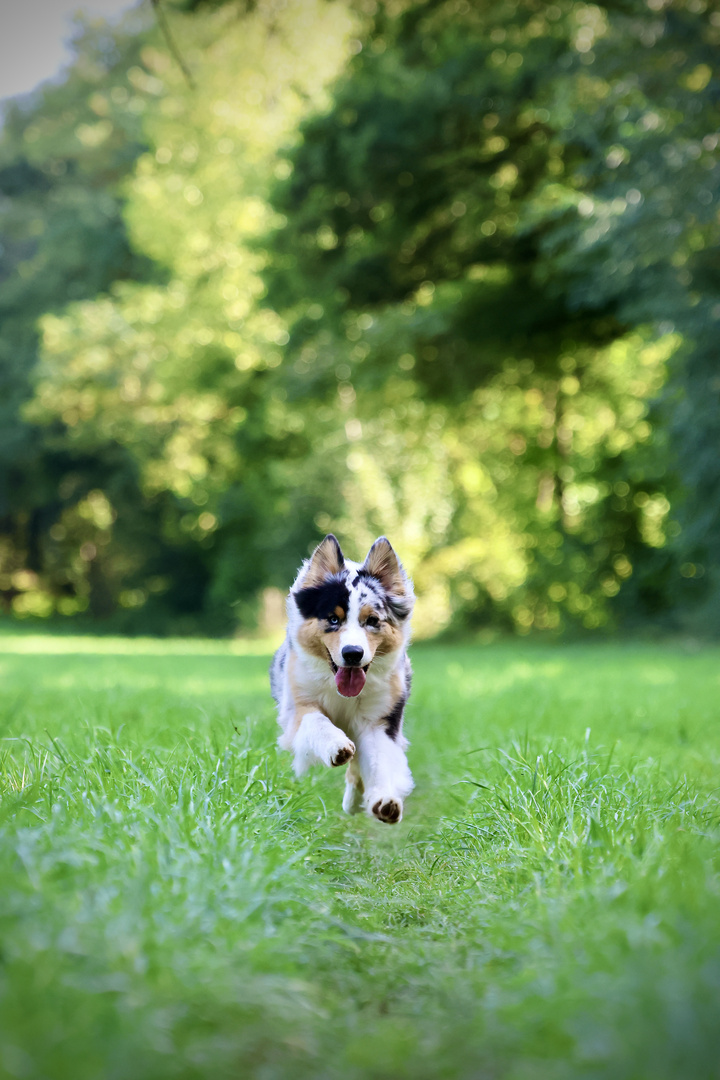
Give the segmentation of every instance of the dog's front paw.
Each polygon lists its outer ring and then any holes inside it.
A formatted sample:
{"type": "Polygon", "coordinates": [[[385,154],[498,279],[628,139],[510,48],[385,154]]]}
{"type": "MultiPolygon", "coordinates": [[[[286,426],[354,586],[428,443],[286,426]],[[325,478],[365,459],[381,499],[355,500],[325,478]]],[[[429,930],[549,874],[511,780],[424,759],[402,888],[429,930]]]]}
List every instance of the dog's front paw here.
{"type": "Polygon", "coordinates": [[[388,824],[396,824],[402,819],[402,804],[401,800],[395,797],[381,797],[370,801],[370,808],[373,815],[379,820],[388,824]]]}
{"type": "Polygon", "coordinates": [[[352,759],[355,753],[355,744],[349,739],[330,753],[330,766],[335,767],[342,766],[352,759]]]}

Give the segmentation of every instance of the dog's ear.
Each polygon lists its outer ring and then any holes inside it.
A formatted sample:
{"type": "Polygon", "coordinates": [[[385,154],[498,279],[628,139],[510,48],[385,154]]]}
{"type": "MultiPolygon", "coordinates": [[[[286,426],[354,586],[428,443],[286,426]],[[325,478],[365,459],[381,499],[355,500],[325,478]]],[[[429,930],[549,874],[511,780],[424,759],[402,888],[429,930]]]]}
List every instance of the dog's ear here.
{"type": "Polygon", "coordinates": [[[362,570],[380,581],[385,591],[390,594],[401,596],[405,594],[407,579],[394,550],[386,537],[382,536],[375,541],[367,554],[362,570]]]}
{"type": "Polygon", "coordinates": [[[315,549],[309,561],[307,571],[302,582],[304,588],[312,587],[321,584],[329,577],[339,573],[344,567],[344,557],[338,541],[333,534],[328,534],[320,544],[315,549]]]}

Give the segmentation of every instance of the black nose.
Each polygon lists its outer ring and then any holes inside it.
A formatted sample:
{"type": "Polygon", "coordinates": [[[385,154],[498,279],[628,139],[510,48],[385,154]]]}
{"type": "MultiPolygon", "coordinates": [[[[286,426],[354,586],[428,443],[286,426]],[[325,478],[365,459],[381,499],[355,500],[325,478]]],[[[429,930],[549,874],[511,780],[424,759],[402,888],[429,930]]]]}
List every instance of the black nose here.
{"type": "Polygon", "coordinates": [[[362,659],[364,650],[360,647],[351,645],[347,645],[342,648],[342,656],[347,665],[358,665],[362,659]]]}

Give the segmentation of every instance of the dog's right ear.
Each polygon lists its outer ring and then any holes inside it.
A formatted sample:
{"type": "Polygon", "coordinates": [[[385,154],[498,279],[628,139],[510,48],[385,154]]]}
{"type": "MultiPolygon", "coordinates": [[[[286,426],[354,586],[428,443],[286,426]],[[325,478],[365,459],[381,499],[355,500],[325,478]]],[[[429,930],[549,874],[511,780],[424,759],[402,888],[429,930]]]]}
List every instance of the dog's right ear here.
{"type": "Polygon", "coordinates": [[[302,581],[303,588],[311,587],[322,584],[328,577],[340,573],[344,567],[344,557],[338,541],[333,534],[328,534],[320,544],[315,549],[309,561],[307,570],[302,581]]]}

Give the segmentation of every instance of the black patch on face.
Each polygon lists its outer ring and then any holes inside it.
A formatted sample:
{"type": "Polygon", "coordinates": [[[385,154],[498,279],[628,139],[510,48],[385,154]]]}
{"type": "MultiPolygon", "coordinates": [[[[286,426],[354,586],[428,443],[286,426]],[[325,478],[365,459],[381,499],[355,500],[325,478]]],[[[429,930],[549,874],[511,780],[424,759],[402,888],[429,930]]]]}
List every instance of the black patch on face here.
{"type": "Polygon", "coordinates": [[[294,599],[303,618],[308,619],[315,618],[324,620],[335,614],[335,609],[340,606],[346,613],[349,605],[349,592],[344,578],[331,577],[319,585],[301,589],[293,594],[294,599]]]}
{"type": "Polygon", "coordinates": [[[401,727],[404,709],[407,699],[407,695],[403,695],[398,700],[389,714],[383,718],[383,722],[387,735],[394,741],[397,737],[401,727]]]}

